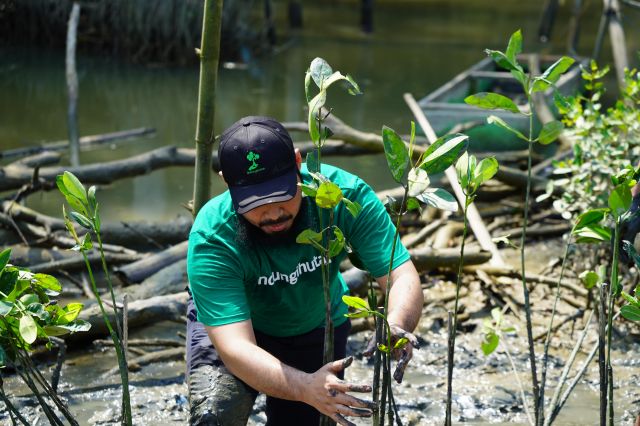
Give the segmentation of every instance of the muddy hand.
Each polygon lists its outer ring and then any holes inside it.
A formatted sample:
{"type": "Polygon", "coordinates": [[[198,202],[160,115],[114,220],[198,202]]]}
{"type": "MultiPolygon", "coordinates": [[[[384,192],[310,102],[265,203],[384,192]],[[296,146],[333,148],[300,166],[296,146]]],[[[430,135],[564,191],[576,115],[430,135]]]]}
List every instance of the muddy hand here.
{"type": "Polygon", "coordinates": [[[356,392],[367,393],[372,391],[371,385],[363,384],[349,383],[336,376],[353,362],[353,356],[343,359],[328,363],[312,375],[312,381],[307,388],[309,392],[306,402],[314,407],[337,423],[344,426],[350,426],[354,424],[347,420],[344,416],[361,417],[370,417],[376,407],[373,402],[361,399],[348,394],[347,392],[356,392]]]}
{"type": "Polygon", "coordinates": [[[390,324],[392,347],[400,338],[405,338],[408,342],[401,348],[394,351],[394,356],[398,361],[395,369],[393,375],[394,380],[398,383],[402,382],[405,369],[412,357],[412,352],[413,348],[419,349],[419,344],[417,339],[414,335],[395,325],[390,324]]]}

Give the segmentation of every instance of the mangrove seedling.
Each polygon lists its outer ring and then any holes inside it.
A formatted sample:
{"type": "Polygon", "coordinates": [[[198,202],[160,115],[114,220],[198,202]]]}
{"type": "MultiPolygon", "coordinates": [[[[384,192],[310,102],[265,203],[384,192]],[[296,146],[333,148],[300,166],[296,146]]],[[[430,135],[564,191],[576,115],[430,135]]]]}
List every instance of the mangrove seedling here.
{"type": "Polygon", "coordinates": [[[122,341],[122,327],[118,319],[117,306],[109,271],[107,267],[100,230],[101,226],[99,211],[99,204],[95,198],[96,186],[91,186],[87,191],[77,177],[66,170],[62,175],[56,177],[56,185],[73,211],[67,213],[63,204],[63,214],[66,227],[76,243],[72,250],[80,252],[83,256],[91,284],[91,288],[98,304],[105,324],[113,341],[116,352],[122,385],[122,424],[132,425],[132,416],[128,380],[128,372],[126,356],[122,341]],[[114,313],[116,328],[114,329],[104,307],[103,302],[98,290],[91,265],[87,253],[93,248],[92,233],[97,241],[103,271],[105,275],[114,313]],[[87,230],[82,237],[79,236],[70,218],[87,230]]]}
{"type": "MultiPolygon", "coordinates": [[[[83,307],[82,303],[70,303],[63,307],[59,305],[56,299],[62,289],[59,281],[51,275],[30,272],[9,263],[12,250],[6,249],[0,253],[0,371],[8,366],[14,367],[20,377],[33,393],[49,422],[53,425],[63,425],[62,421],[44,397],[48,397],[71,425],[79,425],[56,392],[55,387],[50,384],[33,362],[28,352],[33,350],[33,344],[39,339],[45,342],[48,349],[54,347],[50,338],[76,332],[87,331],[91,324],[77,318],[83,307]]],[[[12,403],[4,391],[2,378],[0,376],[0,397],[15,425],[17,419],[25,425],[30,425],[22,414],[12,403]]],[[[58,378],[51,378],[54,383],[58,378]]]]}
{"type": "Polygon", "coordinates": [[[513,100],[501,94],[486,92],[478,93],[465,98],[465,102],[483,109],[508,111],[517,114],[522,114],[529,117],[529,130],[527,135],[512,127],[504,120],[494,115],[489,116],[486,121],[490,124],[494,124],[508,131],[528,144],[527,173],[527,183],[525,195],[524,216],[520,245],[520,251],[522,286],[524,297],[526,324],[532,385],[535,407],[535,421],[537,425],[542,423],[544,394],[539,385],[532,328],[531,311],[528,288],[525,271],[525,246],[529,212],[531,185],[531,168],[533,149],[535,143],[546,145],[552,142],[559,136],[563,129],[563,124],[559,121],[553,120],[544,124],[537,136],[534,137],[534,110],[533,97],[537,93],[555,89],[555,84],[575,61],[569,57],[561,57],[540,75],[536,76],[525,72],[522,66],[518,61],[518,56],[522,51],[522,35],[520,29],[512,34],[505,52],[487,49],[486,53],[501,67],[509,71],[521,86],[525,95],[529,107],[528,112],[522,112],[513,100]]]}
{"type": "Polygon", "coordinates": [[[456,338],[458,305],[459,301],[459,294],[461,283],[465,244],[468,229],[467,212],[468,207],[475,199],[477,191],[482,184],[492,178],[498,172],[498,161],[493,157],[484,158],[478,163],[476,157],[465,152],[458,160],[456,164],[457,177],[461,187],[465,196],[465,200],[463,208],[463,232],[456,284],[456,290],[452,323],[449,330],[448,342],[447,373],[447,397],[446,402],[445,425],[450,426],[452,421],[451,417],[452,403],[452,387],[454,363],[455,342],[456,338]]]}

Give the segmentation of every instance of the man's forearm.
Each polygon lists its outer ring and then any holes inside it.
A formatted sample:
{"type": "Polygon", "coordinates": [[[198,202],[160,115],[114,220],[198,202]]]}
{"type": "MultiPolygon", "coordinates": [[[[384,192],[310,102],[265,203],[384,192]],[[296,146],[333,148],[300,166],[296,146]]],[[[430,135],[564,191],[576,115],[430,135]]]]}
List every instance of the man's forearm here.
{"type": "Polygon", "coordinates": [[[387,318],[389,323],[397,326],[409,332],[413,332],[417,325],[421,316],[423,303],[424,299],[420,282],[419,277],[412,263],[409,261],[400,266],[392,271],[392,285],[388,304],[389,312],[387,318]]]}

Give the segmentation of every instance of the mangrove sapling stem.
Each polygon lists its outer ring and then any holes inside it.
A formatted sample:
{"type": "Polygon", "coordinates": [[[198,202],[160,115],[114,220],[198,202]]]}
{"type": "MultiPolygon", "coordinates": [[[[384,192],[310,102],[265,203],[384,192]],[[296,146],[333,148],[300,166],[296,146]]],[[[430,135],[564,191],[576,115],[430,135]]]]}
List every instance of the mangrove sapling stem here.
{"type": "Polygon", "coordinates": [[[503,347],[510,363],[520,391],[520,394],[523,405],[524,410],[527,416],[528,421],[531,426],[535,425],[534,424],[528,405],[523,385],[521,381],[517,370],[507,345],[503,343],[503,339],[500,339],[500,343],[503,347]]]}
{"type": "Polygon", "coordinates": [[[606,421],[607,381],[605,352],[606,336],[606,311],[608,283],[603,283],[600,288],[600,296],[598,318],[599,322],[598,343],[598,357],[600,386],[600,426],[606,426],[606,421]]]}
{"type": "MultiPolygon", "coordinates": [[[[381,352],[374,347],[374,369],[373,384],[372,397],[374,402],[380,407],[380,377],[381,363],[382,361],[381,352]]],[[[381,341],[383,336],[383,327],[384,325],[382,317],[384,314],[384,308],[379,306],[378,311],[381,315],[379,316],[374,316],[375,324],[375,331],[374,344],[381,341]]],[[[373,412],[373,425],[378,426],[380,423],[380,413],[378,409],[373,412]]],[[[373,286],[370,280],[371,291],[373,292],[373,286]]],[[[375,302],[375,293],[372,297],[375,302]]]]}
{"type": "Polygon", "coordinates": [[[452,403],[452,382],[454,363],[454,357],[457,323],[457,317],[462,271],[464,260],[464,250],[468,228],[467,213],[469,202],[469,196],[465,192],[465,204],[463,216],[463,232],[460,253],[460,258],[458,266],[456,285],[456,291],[453,314],[453,319],[450,331],[447,358],[447,395],[446,406],[445,425],[450,426],[452,421],[451,417],[452,403]]]}
{"type": "Polygon", "coordinates": [[[619,288],[618,275],[619,247],[620,245],[620,218],[616,218],[614,234],[614,249],[611,270],[609,296],[609,304],[607,314],[608,321],[607,322],[607,375],[608,393],[609,415],[609,425],[613,426],[614,418],[614,405],[613,382],[613,370],[611,362],[612,330],[612,322],[614,307],[614,302],[619,288]]]}
{"type": "Polygon", "coordinates": [[[379,408],[379,419],[380,421],[379,426],[384,426],[385,421],[386,405],[387,396],[388,388],[388,383],[390,380],[390,375],[387,368],[387,360],[390,354],[386,353],[382,353],[382,377],[382,386],[380,403],[379,408]]]}
{"type": "Polygon", "coordinates": [[[15,407],[11,402],[4,392],[3,383],[2,377],[0,375],[0,398],[7,408],[11,416],[12,424],[17,425],[13,416],[14,416],[19,420],[26,426],[30,426],[26,419],[22,415],[15,407]]]}
{"type": "Polygon", "coordinates": [[[549,426],[555,419],[561,409],[561,405],[558,404],[561,392],[567,380],[568,373],[572,367],[578,353],[587,334],[593,316],[594,310],[591,309],[587,322],[576,343],[569,358],[564,367],[553,395],[549,405],[549,410],[546,415],[545,418],[544,426],[549,426]]]}
{"type": "MultiPolygon", "coordinates": [[[[525,196],[524,215],[520,247],[520,252],[522,276],[522,283],[524,299],[526,324],[531,374],[532,386],[534,401],[534,413],[537,426],[540,415],[539,398],[539,387],[536,364],[535,351],[532,328],[531,309],[525,270],[525,251],[526,235],[529,213],[529,207],[531,187],[531,176],[533,148],[533,140],[530,138],[533,133],[533,113],[529,113],[529,135],[527,163],[527,182],[525,196]]],[[[531,95],[527,93],[528,102],[530,106],[530,110],[533,111],[533,107],[531,95]]]]}
{"type": "MultiPolygon", "coordinates": [[[[571,243],[571,236],[569,236],[569,240],[566,245],[562,263],[560,275],[558,279],[558,283],[556,287],[556,292],[555,297],[544,346],[543,355],[539,399],[538,404],[544,409],[545,397],[546,377],[548,365],[548,355],[554,319],[557,309],[557,304],[560,297],[560,293],[561,283],[564,276],[565,269],[571,243]]],[[[541,414],[538,420],[540,423],[544,423],[544,411],[541,411],[541,414]]]]}
{"type": "MultiPolygon", "coordinates": [[[[132,425],[132,418],[128,380],[128,369],[119,338],[113,328],[105,310],[102,300],[99,293],[88,257],[85,251],[82,251],[89,277],[92,289],[97,301],[105,324],[113,341],[119,367],[122,385],[122,423],[128,425],[132,425]]],[[[114,303],[114,311],[117,310],[114,303]]]]}

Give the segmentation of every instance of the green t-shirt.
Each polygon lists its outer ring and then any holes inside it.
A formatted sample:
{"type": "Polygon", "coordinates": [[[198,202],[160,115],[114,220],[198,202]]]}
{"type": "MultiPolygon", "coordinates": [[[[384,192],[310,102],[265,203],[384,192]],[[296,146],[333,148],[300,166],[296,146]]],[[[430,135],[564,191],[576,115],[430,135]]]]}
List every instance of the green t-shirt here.
{"type": "MultiPolygon", "coordinates": [[[[272,336],[290,336],[302,334],[325,325],[324,295],[322,287],[321,258],[318,251],[311,246],[292,241],[288,244],[272,244],[261,238],[248,240],[244,232],[239,232],[239,219],[232,206],[230,195],[227,191],[208,202],[199,212],[190,233],[188,255],[188,276],[199,321],[208,326],[222,325],[250,319],[255,329],[272,336]]],[[[341,202],[335,209],[334,222],[343,232],[355,255],[366,269],[376,278],[387,275],[395,227],[384,207],[370,187],[357,176],[332,166],[322,165],[321,172],[341,188],[345,197],[361,205],[363,209],[355,219],[341,202]]],[[[347,307],[340,299],[349,291],[339,271],[339,264],[346,256],[344,249],[341,254],[331,259],[330,270],[332,318],[336,326],[344,322],[347,307]]],[[[394,268],[409,260],[409,254],[398,239],[395,255],[394,268]]],[[[308,214],[318,222],[317,208],[313,199],[304,197],[308,214]]],[[[301,172],[303,182],[312,182],[304,163],[301,172]]],[[[327,227],[328,217],[323,214],[323,225],[327,227]]]]}

